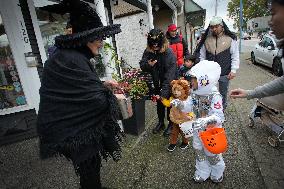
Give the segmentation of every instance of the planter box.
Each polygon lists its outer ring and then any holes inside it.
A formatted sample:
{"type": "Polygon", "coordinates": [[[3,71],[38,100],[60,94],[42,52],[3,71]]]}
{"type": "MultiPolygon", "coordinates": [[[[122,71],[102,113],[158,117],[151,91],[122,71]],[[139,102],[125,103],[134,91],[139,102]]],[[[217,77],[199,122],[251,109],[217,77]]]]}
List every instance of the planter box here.
{"type": "Polygon", "coordinates": [[[138,100],[132,99],[132,104],[133,116],[128,119],[126,119],[122,121],[123,123],[125,133],[126,133],[134,135],[140,135],[145,129],[145,99],[140,99],[138,100]]]}

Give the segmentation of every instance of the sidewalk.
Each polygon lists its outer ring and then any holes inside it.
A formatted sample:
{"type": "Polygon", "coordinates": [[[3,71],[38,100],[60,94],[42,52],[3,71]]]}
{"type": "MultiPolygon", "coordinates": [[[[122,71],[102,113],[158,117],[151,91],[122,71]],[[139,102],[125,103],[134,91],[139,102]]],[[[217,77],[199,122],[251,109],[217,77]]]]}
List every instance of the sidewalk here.
{"type": "MultiPolygon", "coordinates": [[[[262,176],[265,182],[266,187],[270,189],[284,188],[284,144],[280,145],[280,147],[276,148],[271,147],[267,142],[267,138],[270,134],[266,126],[262,125],[261,122],[257,122],[253,128],[248,128],[248,116],[254,104],[255,100],[237,99],[239,100],[233,100],[231,101],[236,108],[241,120],[242,127],[249,142],[262,176]]],[[[243,54],[243,59],[242,64],[239,71],[240,75],[232,82],[231,88],[237,88],[252,89],[257,86],[265,83],[272,80],[277,77],[269,73],[269,69],[263,69],[263,67],[256,65],[252,65],[250,61],[246,59],[251,55],[247,54],[243,54]]]]}

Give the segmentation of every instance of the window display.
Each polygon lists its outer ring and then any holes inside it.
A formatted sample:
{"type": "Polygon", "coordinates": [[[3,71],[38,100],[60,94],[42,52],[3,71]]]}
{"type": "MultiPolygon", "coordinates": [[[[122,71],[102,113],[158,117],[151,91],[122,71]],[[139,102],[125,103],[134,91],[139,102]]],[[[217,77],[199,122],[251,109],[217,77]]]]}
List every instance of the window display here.
{"type": "Polygon", "coordinates": [[[1,14],[0,16],[0,112],[2,111],[1,110],[15,107],[25,105],[27,104],[26,100],[21,83],[13,56],[11,50],[9,42],[5,31],[4,24],[2,21],[1,14]]]}
{"type": "Polygon", "coordinates": [[[54,40],[56,36],[64,34],[70,34],[72,33],[71,28],[71,26],[67,24],[68,22],[68,15],[61,15],[52,13],[43,10],[40,8],[48,5],[55,4],[55,2],[49,1],[44,1],[34,0],[34,4],[36,8],[36,12],[39,25],[46,53],[48,57],[53,54],[56,48],[54,45],[55,40],[54,40]]]}

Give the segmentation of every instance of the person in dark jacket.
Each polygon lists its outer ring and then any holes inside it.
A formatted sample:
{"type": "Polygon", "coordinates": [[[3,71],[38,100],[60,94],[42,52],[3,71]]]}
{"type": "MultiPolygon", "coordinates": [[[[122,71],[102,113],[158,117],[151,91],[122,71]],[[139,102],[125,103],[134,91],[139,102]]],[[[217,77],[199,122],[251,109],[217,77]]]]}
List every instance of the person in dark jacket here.
{"type": "Polygon", "coordinates": [[[102,188],[100,178],[101,158],[111,157],[116,161],[121,158],[119,140],[121,139],[119,126],[117,120],[119,117],[119,109],[116,97],[112,93],[112,91],[108,88],[117,84],[113,81],[108,81],[102,82],[99,78],[96,70],[91,61],[103,44],[101,39],[115,34],[121,32],[120,25],[115,25],[103,26],[102,22],[97,14],[89,4],[79,0],[63,0],[59,4],[49,5],[41,9],[59,14],[69,13],[72,27],[72,34],[59,36],[55,38],[56,52],[46,61],[43,72],[40,91],[40,102],[37,120],[37,129],[40,141],[40,152],[41,158],[46,158],[58,155],[63,156],[72,161],[75,171],[80,177],[80,184],[82,189],[98,189],[102,188]]]}
{"type": "Polygon", "coordinates": [[[196,63],[196,57],[194,55],[190,55],[188,61],[187,61],[180,67],[179,72],[179,77],[183,78],[187,80],[190,78],[187,78],[187,74],[186,74],[196,63]]]}
{"type": "Polygon", "coordinates": [[[182,35],[179,34],[177,30],[177,26],[174,24],[172,24],[168,26],[168,30],[167,31],[166,36],[172,49],[177,59],[177,63],[178,67],[181,67],[184,63],[184,62],[189,60],[190,54],[189,55],[188,45],[185,39],[183,39],[182,35]]]}
{"type": "MultiPolygon", "coordinates": [[[[163,98],[169,98],[171,93],[170,86],[171,81],[177,78],[177,71],[176,58],[172,50],[169,46],[168,42],[163,32],[159,29],[152,29],[149,33],[147,39],[147,47],[140,62],[140,68],[145,72],[149,72],[152,76],[154,87],[154,92],[157,98],[157,111],[159,122],[153,130],[154,134],[158,133],[165,128],[164,120],[165,116],[165,108],[160,100],[163,98]]],[[[165,131],[164,134],[168,133],[168,131],[171,127],[172,123],[169,118],[169,107],[167,110],[167,118],[169,122],[168,127],[165,131]]]]}

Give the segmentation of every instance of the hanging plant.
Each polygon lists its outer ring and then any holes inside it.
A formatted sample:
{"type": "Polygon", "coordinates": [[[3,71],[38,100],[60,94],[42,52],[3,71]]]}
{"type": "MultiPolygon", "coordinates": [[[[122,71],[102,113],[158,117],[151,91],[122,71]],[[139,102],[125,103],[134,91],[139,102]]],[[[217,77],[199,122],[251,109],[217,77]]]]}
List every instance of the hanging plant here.
{"type": "Polygon", "coordinates": [[[110,55],[110,62],[106,63],[106,67],[107,66],[113,69],[115,69],[113,70],[117,73],[114,74],[118,74],[119,78],[121,75],[121,61],[119,59],[114,47],[112,47],[110,43],[106,43],[105,41],[104,45],[103,50],[104,48],[104,53],[107,55],[111,54],[110,55]],[[113,65],[110,63],[114,62],[115,66],[115,68],[114,68],[110,65],[113,65]]]}
{"type": "Polygon", "coordinates": [[[105,75],[106,68],[103,62],[103,57],[100,55],[96,55],[98,56],[94,57],[94,61],[91,60],[92,63],[95,68],[95,69],[97,73],[100,78],[104,77],[105,75]]]}

